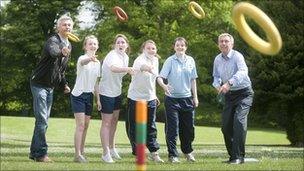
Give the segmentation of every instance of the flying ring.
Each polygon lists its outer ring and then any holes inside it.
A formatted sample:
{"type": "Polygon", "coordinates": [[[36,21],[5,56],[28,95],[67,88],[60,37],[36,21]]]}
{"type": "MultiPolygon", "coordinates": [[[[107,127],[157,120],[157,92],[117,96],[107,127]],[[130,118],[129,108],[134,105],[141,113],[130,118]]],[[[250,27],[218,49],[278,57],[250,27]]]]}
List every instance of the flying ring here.
{"type": "Polygon", "coordinates": [[[232,18],[235,24],[236,28],[241,36],[247,43],[258,51],[265,54],[269,55],[273,55],[277,54],[280,50],[282,46],[282,41],[281,36],[278,30],[270,18],[261,10],[257,7],[249,3],[245,2],[240,2],[234,6],[232,13],[232,18]],[[267,36],[268,42],[259,37],[250,27],[247,23],[245,19],[244,14],[249,16],[250,17],[263,29],[267,36]]]}
{"type": "Polygon", "coordinates": [[[128,17],[124,10],[118,6],[115,6],[113,9],[113,10],[117,17],[119,21],[120,21],[124,22],[128,20],[128,17]]]}
{"type": "Polygon", "coordinates": [[[205,13],[201,6],[197,3],[193,1],[190,2],[188,7],[190,11],[193,15],[199,19],[203,19],[205,17],[205,13]]]}

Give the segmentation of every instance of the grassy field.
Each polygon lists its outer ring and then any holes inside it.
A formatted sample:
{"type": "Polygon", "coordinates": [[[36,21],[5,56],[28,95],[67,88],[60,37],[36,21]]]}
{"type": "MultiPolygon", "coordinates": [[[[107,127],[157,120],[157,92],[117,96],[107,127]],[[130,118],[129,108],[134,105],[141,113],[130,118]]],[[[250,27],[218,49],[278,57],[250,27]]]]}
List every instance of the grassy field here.
{"type": "MultiPolygon", "coordinates": [[[[51,118],[49,121],[49,126],[47,134],[47,140],[49,147],[49,156],[56,162],[52,163],[37,163],[28,159],[29,147],[32,135],[34,123],[34,118],[18,117],[9,117],[1,116],[1,166],[0,170],[135,170],[135,158],[131,154],[129,142],[126,135],[124,122],[120,122],[117,131],[117,146],[123,158],[121,161],[118,161],[114,164],[106,164],[101,161],[102,150],[99,136],[100,120],[92,120],[89,129],[86,144],[86,155],[90,163],[83,164],[73,163],[73,157],[74,153],[73,138],[75,123],[74,119],[65,119],[51,118]]],[[[284,131],[278,130],[249,128],[247,139],[246,148],[247,157],[259,159],[259,162],[253,162],[240,165],[230,165],[221,162],[228,159],[221,132],[219,127],[202,127],[196,127],[196,132],[194,144],[195,154],[197,161],[196,163],[187,163],[181,155],[181,164],[173,164],[166,162],[163,164],[158,164],[147,161],[147,170],[303,170],[303,148],[298,148],[290,147],[284,131]]],[[[167,162],[167,154],[164,136],[164,124],[158,122],[158,139],[161,146],[160,153],[162,158],[167,162]]]]}

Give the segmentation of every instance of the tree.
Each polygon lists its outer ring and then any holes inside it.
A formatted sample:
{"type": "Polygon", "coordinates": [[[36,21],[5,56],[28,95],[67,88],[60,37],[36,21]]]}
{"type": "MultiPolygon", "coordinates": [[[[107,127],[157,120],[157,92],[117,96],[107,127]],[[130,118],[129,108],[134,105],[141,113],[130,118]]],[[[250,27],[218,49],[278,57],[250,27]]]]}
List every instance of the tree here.
{"type": "MultiPolygon", "coordinates": [[[[80,37],[90,34],[96,35],[100,40],[99,58],[102,59],[110,50],[115,34],[122,33],[127,36],[131,44],[130,65],[137,56],[141,45],[146,39],[153,39],[157,44],[158,52],[161,57],[160,68],[167,57],[173,54],[172,43],[175,38],[179,36],[185,37],[188,41],[188,54],[192,55],[196,61],[199,77],[197,81],[200,104],[196,117],[196,123],[199,124],[208,118],[213,118],[220,115],[214,112],[202,113],[203,109],[211,106],[212,111],[220,109],[215,100],[216,92],[212,86],[212,67],[214,58],[219,52],[217,45],[217,37],[220,33],[228,32],[235,36],[235,48],[243,53],[249,68],[249,75],[252,80],[255,93],[254,103],[251,114],[249,116],[250,122],[258,123],[258,125],[285,128],[289,139],[292,145],[303,145],[304,119],[303,96],[304,92],[303,83],[303,20],[303,1],[294,0],[284,1],[252,1],[252,3],[263,10],[274,22],[280,31],[283,41],[283,47],[280,53],[274,56],[266,56],[249,47],[238,34],[233,25],[231,17],[231,11],[234,4],[241,0],[229,0],[221,1],[203,0],[197,1],[205,11],[206,17],[202,20],[197,19],[189,12],[188,7],[189,0],[97,0],[89,2],[94,5],[88,7],[97,15],[97,24],[91,29],[78,31],[80,37]],[[128,22],[118,22],[112,10],[114,6],[121,6],[129,16],[128,22]]],[[[1,9],[1,23],[0,27],[1,37],[1,62],[0,67],[1,79],[1,89],[0,110],[2,114],[11,114],[16,115],[22,111],[31,110],[32,105],[29,84],[29,77],[39,59],[39,55],[44,42],[48,36],[54,32],[54,23],[59,15],[69,11],[73,17],[78,12],[78,8],[86,2],[61,0],[28,0],[26,1],[11,1],[5,8],[1,9]]],[[[52,114],[68,117],[72,114],[69,105],[69,100],[60,93],[55,93],[55,102],[52,114]]],[[[73,45],[72,58],[66,75],[71,85],[75,84],[76,58],[82,53],[81,43],[73,45]]],[[[245,17],[249,24],[262,38],[267,39],[264,31],[248,17],[245,17]]],[[[126,77],[123,83],[123,95],[126,95],[131,77],[126,77]]],[[[162,100],[163,92],[158,86],[158,97],[162,100]]],[[[164,113],[162,104],[158,113],[164,113]]],[[[212,119],[207,121],[214,123],[212,119]]]]}
{"type": "MultiPolygon", "coordinates": [[[[167,0],[163,1],[159,0],[136,0],[132,1],[124,0],[107,1],[101,0],[95,2],[101,8],[105,9],[103,20],[95,26],[97,37],[102,37],[101,44],[106,45],[101,47],[101,56],[105,56],[110,49],[114,36],[119,33],[126,34],[130,42],[132,51],[130,55],[130,63],[132,66],[133,60],[137,57],[141,45],[145,40],[152,39],[156,42],[158,48],[158,52],[161,57],[160,66],[161,67],[166,58],[173,54],[172,44],[175,38],[179,36],[185,37],[189,42],[188,53],[195,58],[199,75],[198,82],[198,89],[201,103],[200,107],[204,107],[209,102],[216,104],[215,100],[216,93],[211,86],[212,76],[212,67],[214,56],[219,52],[216,43],[218,34],[223,31],[228,32],[233,30],[232,23],[230,17],[230,10],[233,4],[232,1],[201,1],[201,4],[207,15],[204,20],[197,19],[189,12],[188,8],[189,0],[167,0]],[[128,22],[119,22],[111,9],[115,6],[119,6],[128,14],[129,18],[128,22]]],[[[123,82],[123,91],[125,95],[129,84],[129,77],[127,77],[125,82],[123,82]]],[[[158,87],[158,96],[161,100],[164,94],[160,87],[158,87]]],[[[158,113],[164,113],[162,104],[158,113]]],[[[162,121],[164,115],[159,115],[162,121]]],[[[196,114],[202,116],[202,113],[199,112],[196,114]]]]}
{"type": "MultiPolygon", "coordinates": [[[[0,28],[1,36],[1,45],[0,49],[1,55],[1,63],[0,67],[1,79],[1,87],[0,92],[2,97],[0,101],[0,109],[1,113],[10,114],[15,114],[21,111],[26,115],[31,108],[32,103],[29,83],[29,77],[32,71],[38,62],[43,44],[48,37],[55,32],[54,26],[58,16],[67,12],[74,14],[77,12],[77,8],[80,4],[80,1],[63,1],[57,0],[53,1],[43,0],[28,0],[26,1],[12,1],[5,6],[5,8],[1,9],[1,24],[0,28]]],[[[64,102],[67,102],[67,100],[60,99],[64,102]]]]}
{"type": "MultiPolygon", "coordinates": [[[[255,92],[255,97],[254,112],[256,121],[266,124],[286,128],[287,137],[293,146],[303,146],[304,134],[304,110],[303,106],[304,98],[304,90],[303,86],[304,80],[303,75],[304,71],[303,50],[303,32],[304,22],[303,13],[304,5],[303,1],[289,1],[253,1],[254,4],[260,8],[271,17],[281,34],[283,42],[283,46],[281,52],[274,56],[262,55],[255,51],[250,50],[250,48],[247,50],[251,66],[250,70],[255,92]]],[[[257,31],[258,34],[263,36],[264,32],[250,21],[250,25],[253,25],[253,29],[257,31]]]]}

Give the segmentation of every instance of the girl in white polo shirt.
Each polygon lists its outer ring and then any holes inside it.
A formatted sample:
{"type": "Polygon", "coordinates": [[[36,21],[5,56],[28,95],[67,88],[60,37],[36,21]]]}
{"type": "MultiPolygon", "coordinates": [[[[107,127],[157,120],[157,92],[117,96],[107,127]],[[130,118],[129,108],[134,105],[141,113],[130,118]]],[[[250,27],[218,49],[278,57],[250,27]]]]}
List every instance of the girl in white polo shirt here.
{"type": "Polygon", "coordinates": [[[100,77],[100,62],[96,58],[95,54],[98,48],[98,41],[96,37],[91,35],[86,37],[84,41],[84,48],[85,54],[79,57],[77,63],[77,73],[76,82],[74,87],[72,91],[71,99],[72,109],[74,113],[76,124],[74,139],[75,151],[75,157],[73,161],[82,163],[87,162],[86,158],[84,156],[84,147],[86,135],[89,124],[92,111],[93,107],[93,92],[95,91],[97,106],[98,110],[100,110],[101,106],[98,94],[98,85],[97,78],[100,77]]]}
{"type": "Polygon", "coordinates": [[[159,65],[156,45],[154,41],[150,40],[146,40],[142,45],[142,53],[135,60],[133,66],[135,73],[132,78],[128,91],[128,116],[126,122],[127,133],[132,149],[132,154],[135,155],[136,153],[136,134],[135,125],[136,101],[141,100],[147,100],[147,109],[148,113],[147,122],[147,147],[150,152],[149,159],[156,162],[164,162],[159,156],[158,151],[160,147],[157,141],[157,130],[155,122],[156,118],[156,110],[159,103],[156,94],[156,79],[158,75],[158,69],[159,65]]]}
{"type": "Polygon", "coordinates": [[[105,58],[102,65],[102,73],[101,80],[99,84],[101,106],[102,126],[101,124],[100,134],[103,150],[102,160],[107,163],[114,163],[113,158],[119,160],[121,158],[117,151],[115,147],[115,136],[116,128],[119,116],[119,112],[121,107],[121,98],[122,78],[128,73],[132,75],[134,72],[132,68],[128,66],[129,58],[127,54],[129,50],[129,45],[128,40],[125,35],[119,34],[114,38],[113,50],[110,51],[105,58]]]}

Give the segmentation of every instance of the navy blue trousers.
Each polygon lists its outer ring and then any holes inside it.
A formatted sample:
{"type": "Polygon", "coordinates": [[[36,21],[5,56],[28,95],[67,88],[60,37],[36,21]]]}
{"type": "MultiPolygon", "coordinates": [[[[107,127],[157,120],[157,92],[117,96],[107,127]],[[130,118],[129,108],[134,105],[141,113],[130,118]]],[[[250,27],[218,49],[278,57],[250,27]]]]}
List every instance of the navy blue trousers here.
{"type": "MultiPolygon", "coordinates": [[[[147,102],[147,110],[148,114],[147,119],[147,136],[146,141],[147,139],[146,145],[148,149],[150,152],[154,152],[158,151],[160,147],[158,142],[157,141],[157,130],[155,120],[156,122],[156,116],[157,102],[156,100],[152,100],[147,102]]],[[[136,101],[132,100],[128,97],[128,107],[127,112],[126,127],[127,135],[129,139],[132,149],[132,154],[136,156],[136,123],[135,119],[136,115],[136,101]]]]}
{"type": "Polygon", "coordinates": [[[251,87],[243,89],[234,91],[230,91],[225,94],[225,103],[224,108],[222,114],[222,132],[224,137],[226,148],[230,157],[230,160],[239,159],[243,159],[245,156],[245,145],[247,130],[247,117],[251,106],[253,101],[253,97],[254,93],[251,87]]]}
{"type": "Polygon", "coordinates": [[[166,96],[165,97],[165,102],[166,120],[165,127],[166,141],[168,152],[168,156],[171,157],[176,157],[179,155],[176,146],[177,137],[179,136],[180,141],[181,145],[181,151],[185,154],[191,153],[193,151],[192,144],[192,143],[194,139],[194,118],[195,112],[192,97],[182,98],[174,98],[166,96]]]}

